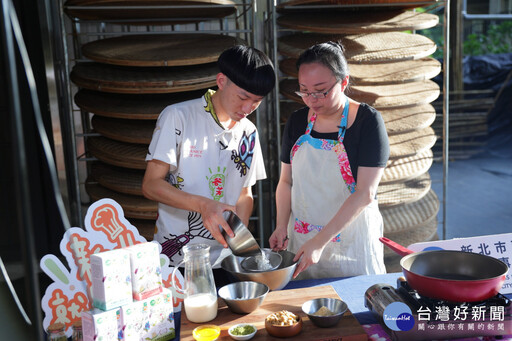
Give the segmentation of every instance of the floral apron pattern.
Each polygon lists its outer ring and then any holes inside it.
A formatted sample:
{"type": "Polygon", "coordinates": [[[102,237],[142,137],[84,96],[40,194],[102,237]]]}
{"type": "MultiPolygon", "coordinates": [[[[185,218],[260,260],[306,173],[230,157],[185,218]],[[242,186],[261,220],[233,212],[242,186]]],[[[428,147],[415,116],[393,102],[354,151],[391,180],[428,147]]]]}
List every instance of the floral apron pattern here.
{"type": "MultiPolygon", "coordinates": [[[[345,147],[343,143],[347,127],[349,103],[347,99],[341,116],[337,140],[317,139],[310,135],[318,115],[313,114],[308,123],[306,131],[297,141],[293,147],[290,155],[292,172],[291,211],[288,227],[289,245],[287,250],[296,253],[301,246],[309,242],[334,216],[343,204],[356,190],[356,183],[352,173],[345,147]]],[[[383,248],[377,237],[382,236],[383,224],[376,200],[367,207],[347,226],[325,246],[319,262],[298,275],[300,279],[311,278],[339,277],[366,274],[385,273],[383,258],[383,248]]]]}
{"type": "MultiPolygon", "coordinates": [[[[313,148],[328,151],[332,151],[336,153],[341,174],[346,185],[351,194],[354,192],[356,187],[356,183],[351,170],[349,160],[343,144],[348,118],[349,102],[347,98],[340,122],[337,140],[315,139],[310,135],[317,117],[316,113],[313,114],[309,121],[304,135],[301,136],[292,147],[290,161],[293,166],[293,158],[301,146],[307,143],[313,147],[313,148]]],[[[313,230],[320,231],[323,227],[323,226],[311,224],[295,217],[295,222],[294,229],[296,232],[306,234],[313,230]]],[[[333,238],[333,242],[340,242],[340,234],[339,234],[333,238]]]]}

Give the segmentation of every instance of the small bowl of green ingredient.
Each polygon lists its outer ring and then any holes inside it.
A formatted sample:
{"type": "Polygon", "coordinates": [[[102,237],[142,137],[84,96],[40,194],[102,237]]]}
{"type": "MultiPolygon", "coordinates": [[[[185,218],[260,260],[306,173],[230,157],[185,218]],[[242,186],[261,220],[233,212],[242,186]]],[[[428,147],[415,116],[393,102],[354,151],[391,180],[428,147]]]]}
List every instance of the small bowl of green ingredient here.
{"type": "Polygon", "coordinates": [[[238,324],[233,326],[229,328],[228,332],[231,337],[235,340],[239,340],[241,341],[250,339],[256,334],[257,330],[255,326],[251,324],[241,323],[243,324],[238,324]]]}

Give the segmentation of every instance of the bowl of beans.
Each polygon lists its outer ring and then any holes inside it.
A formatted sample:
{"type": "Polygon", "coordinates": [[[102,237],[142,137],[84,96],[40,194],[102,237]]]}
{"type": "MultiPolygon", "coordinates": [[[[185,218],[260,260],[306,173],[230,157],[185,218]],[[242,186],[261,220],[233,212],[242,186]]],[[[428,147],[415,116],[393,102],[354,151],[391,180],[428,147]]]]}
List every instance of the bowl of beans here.
{"type": "Polygon", "coordinates": [[[300,333],[302,329],[303,322],[300,316],[286,310],[282,310],[271,314],[266,317],[265,322],[265,328],[269,334],[276,337],[285,338],[294,336],[300,333]]]}

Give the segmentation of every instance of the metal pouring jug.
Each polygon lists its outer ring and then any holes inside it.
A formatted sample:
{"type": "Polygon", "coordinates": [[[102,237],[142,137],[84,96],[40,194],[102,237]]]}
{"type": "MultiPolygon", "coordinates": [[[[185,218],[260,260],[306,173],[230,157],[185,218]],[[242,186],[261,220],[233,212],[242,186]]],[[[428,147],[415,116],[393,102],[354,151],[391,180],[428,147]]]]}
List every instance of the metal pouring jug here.
{"type": "Polygon", "coordinates": [[[245,258],[241,263],[242,268],[247,271],[254,272],[268,271],[276,269],[281,263],[282,259],[281,255],[275,252],[264,252],[259,246],[257,242],[249,230],[237,215],[231,211],[225,211],[223,216],[234,233],[234,237],[230,237],[223,229],[222,233],[232,252],[236,256],[245,258]]]}
{"type": "Polygon", "coordinates": [[[252,256],[261,255],[261,250],[257,242],[249,230],[237,215],[232,211],[225,211],[223,216],[234,233],[234,237],[230,237],[223,229],[222,234],[226,241],[232,252],[236,256],[245,257],[252,256]]]}
{"type": "Polygon", "coordinates": [[[190,244],[183,247],[184,257],[183,261],[178,264],[173,271],[172,278],[173,288],[185,296],[183,304],[186,315],[188,320],[195,323],[201,323],[213,320],[217,315],[217,294],[209,255],[210,246],[205,244],[190,244]],[[184,262],[184,287],[182,292],[175,284],[175,272],[184,262]]]}

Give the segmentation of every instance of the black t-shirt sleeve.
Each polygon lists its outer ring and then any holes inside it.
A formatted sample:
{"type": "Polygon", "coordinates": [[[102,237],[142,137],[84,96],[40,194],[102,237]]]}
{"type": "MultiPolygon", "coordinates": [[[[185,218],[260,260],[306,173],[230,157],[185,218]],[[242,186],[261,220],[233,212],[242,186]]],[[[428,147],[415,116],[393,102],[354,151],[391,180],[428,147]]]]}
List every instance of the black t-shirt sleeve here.
{"type": "Polygon", "coordinates": [[[301,135],[303,135],[307,127],[307,120],[308,108],[304,107],[292,113],[286,122],[282,137],[282,146],[281,151],[280,160],[284,163],[290,164],[290,154],[294,144],[301,135]]]}
{"type": "Polygon", "coordinates": [[[359,166],[368,167],[385,167],[387,163],[390,154],[388,137],[384,121],[380,113],[374,108],[362,103],[359,114],[363,114],[362,117],[360,131],[358,140],[359,144],[358,152],[357,153],[358,157],[355,163],[359,166]]]}

